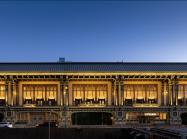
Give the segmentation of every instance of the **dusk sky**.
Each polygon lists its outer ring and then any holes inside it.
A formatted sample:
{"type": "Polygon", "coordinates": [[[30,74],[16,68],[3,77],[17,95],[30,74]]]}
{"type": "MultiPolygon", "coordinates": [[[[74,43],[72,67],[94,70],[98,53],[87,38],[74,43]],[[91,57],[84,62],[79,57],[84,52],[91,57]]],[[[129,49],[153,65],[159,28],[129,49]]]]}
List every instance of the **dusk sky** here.
{"type": "Polygon", "coordinates": [[[26,61],[31,62],[33,61],[56,62],[59,57],[65,57],[67,61],[110,61],[143,62],[147,61],[148,62],[187,62],[187,2],[183,1],[177,2],[178,1],[166,2],[157,1],[147,2],[143,1],[125,2],[120,1],[116,2],[108,1],[96,2],[90,1],[74,2],[63,1],[65,2],[55,1],[39,2],[33,1],[25,2],[1,1],[0,4],[0,62],[22,62],[26,61]]]}

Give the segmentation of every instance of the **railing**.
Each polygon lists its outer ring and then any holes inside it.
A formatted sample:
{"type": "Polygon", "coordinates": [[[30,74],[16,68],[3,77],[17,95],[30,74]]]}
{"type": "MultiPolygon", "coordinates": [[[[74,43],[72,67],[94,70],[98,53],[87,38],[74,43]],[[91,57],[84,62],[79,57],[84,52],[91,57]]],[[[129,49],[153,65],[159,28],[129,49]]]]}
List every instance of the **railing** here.
{"type": "Polygon", "coordinates": [[[0,99],[0,106],[5,106],[6,104],[6,103],[5,99],[0,99]]]}
{"type": "Polygon", "coordinates": [[[139,104],[141,103],[136,103],[131,106],[136,107],[159,107],[160,105],[159,104],[155,104],[145,103],[139,104]]]}
{"type": "Polygon", "coordinates": [[[76,106],[106,106],[106,100],[104,99],[97,99],[99,100],[90,99],[84,100],[80,99],[75,99],[75,101],[73,101],[73,105],[76,106]]]}
{"type": "Polygon", "coordinates": [[[25,100],[23,105],[29,105],[42,106],[56,106],[57,104],[57,102],[53,100],[49,101],[39,100],[33,101],[31,100],[27,101],[29,100],[25,100]]]}

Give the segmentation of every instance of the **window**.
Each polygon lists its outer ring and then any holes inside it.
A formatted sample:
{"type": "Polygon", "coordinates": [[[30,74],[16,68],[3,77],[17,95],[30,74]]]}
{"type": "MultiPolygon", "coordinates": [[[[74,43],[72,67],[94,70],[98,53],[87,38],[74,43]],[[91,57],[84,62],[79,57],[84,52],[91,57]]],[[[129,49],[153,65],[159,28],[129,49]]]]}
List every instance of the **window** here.
{"type": "Polygon", "coordinates": [[[6,103],[5,99],[6,97],[5,85],[3,84],[1,84],[0,87],[0,106],[7,104],[6,103]]]}
{"type": "Polygon", "coordinates": [[[5,85],[0,85],[0,99],[5,99],[5,85]]]}
{"type": "Polygon", "coordinates": [[[147,92],[147,99],[148,103],[156,103],[157,93],[157,89],[156,85],[148,85],[146,86],[147,92]]]}
{"type": "Polygon", "coordinates": [[[107,86],[105,85],[99,85],[101,86],[97,86],[97,99],[105,99],[107,94],[107,86]]]}
{"type": "Polygon", "coordinates": [[[178,105],[186,105],[187,101],[187,84],[179,84],[178,87],[178,105]]]}
{"type": "Polygon", "coordinates": [[[73,84],[73,101],[74,101],[76,105],[83,103],[88,104],[105,104],[105,102],[107,98],[107,85],[105,84],[73,84]]]}
{"type": "Polygon", "coordinates": [[[56,99],[56,97],[54,97],[58,94],[56,94],[57,92],[57,88],[54,86],[49,86],[45,89],[48,89],[46,91],[46,95],[47,99],[56,99]]]}
{"type": "Polygon", "coordinates": [[[131,106],[133,103],[134,94],[134,90],[132,85],[125,85],[125,86],[124,90],[125,88],[124,99],[125,103],[124,101],[125,105],[127,105],[131,106]]]}
{"type": "Polygon", "coordinates": [[[178,88],[178,105],[183,105],[184,104],[185,94],[185,85],[179,85],[178,88]]]}
{"type": "Polygon", "coordinates": [[[57,85],[23,85],[23,92],[24,104],[30,104],[45,105],[45,104],[48,105],[54,105],[56,104],[57,90],[57,85]]]}
{"type": "Polygon", "coordinates": [[[124,89],[124,104],[127,105],[132,105],[133,102],[138,103],[157,103],[158,91],[158,85],[156,84],[125,84],[124,89]]]}
{"type": "Polygon", "coordinates": [[[137,103],[143,103],[145,100],[145,86],[143,85],[136,85],[135,88],[135,95],[137,103]]]}
{"type": "Polygon", "coordinates": [[[45,87],[43,86],[38,86],[36,87],[35,88],[35,93],[36,99],[45,99],[45,87]]]}

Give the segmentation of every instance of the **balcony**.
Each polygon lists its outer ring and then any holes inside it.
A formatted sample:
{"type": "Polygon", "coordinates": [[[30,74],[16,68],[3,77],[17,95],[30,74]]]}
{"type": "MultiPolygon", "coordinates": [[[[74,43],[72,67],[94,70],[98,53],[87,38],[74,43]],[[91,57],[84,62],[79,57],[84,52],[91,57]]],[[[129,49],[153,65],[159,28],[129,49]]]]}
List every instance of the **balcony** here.
{"type": "Polygon", "coordinates": [[[37,106],[41,106],[45,104],[44,101],[44,99],[43,98],[39,98],[37,99],[36,100],[36,104],[37,106]]]}
{"type": "Polygon", "coordinates": [[[151,97],[147,98],[147,100],[144,99],[146,98],[136,98],[135,100],[130,97],[126,98],[125,99],[123,102],[124,105],[127,106],[142,107],[158,107],[159,105],[157,103],[157,99],[155,97],[151,97]]]}
{"type": "Polygon", "coordinates": [[[149,99],[148,97],[148,102],[149,104],[153,104],[157,103],[157,102],[156,98],[152,97],[150,97],[149,99]]]}
{"type": "Polygon", "coordinates": [[[124,100],[124,104],[127,106],[132,106],[133,104],[133,99],[131,98],[127,98],[124,100]]]}
{"type": "Polygon", "coordinates": [[[142,104],[145,103],[145,99],[143,98],[136,98],[136,103],[142,104]]]}
{"type": "Polygon", "coordinates": [[[6,104],[6,100],[4,98],[0,98],[0,106],[5,106],[6,104]]]}
{"type": "Polygon", "coordinates": [[[184,106],[184,102],[183,98],[178,98],[178,105],[182,106],[183,104],[184,106]]]}
{"type": "Polygon", "coordinates": [[[83,102],[82,98],[76,98],[75,101],[75,105],[77,106],[83,103],[83,102]]]}
{"type": "Polygon", "coordinates": [[[94,104],[95,100],[94,102],[94,98],[86,98],[86,102],[85,100],[86,104],[94,104]]]}
{"type": "Polygon", "coordinates": [[[30,98],[26,98],[25,100],[24,98],[24,105],[26,106],[30,106],[28,105],[33,106],[56,106],[57,104],[56,100],[52,98],[50,98],[46,101],[45,102],[43,98],[39,98],[35,100],[34,100],[30,98]]]}
{"type": "Polygon", "coordinates": [[[52,106],[56,106],[57,104],[56,100],[53,98],[49,98],[48,101],[45,102],[46,105],[52,106]]]}
{"type": "Polygon", "coordinates": [[[154,104],[145,103],[139,104],[141,103],[137,103],[133,104],[133,107],[159,107],[160,105],[156,103],[154,104]]]}
{"type": "Polygon", "coordinates": [[[73,104],[76,106],[102,106],[106,105],[106,99],[104,98],[99,98],[96,100],[93,98],[86,98],[84,101],[82,98],[78,98],[78,97],[74,99],[73,104]]]}
{"type": "Polygon", "coordinates": [[[24,104],[33,104],[33,100],[30,98],[26,98],[24,102],[24,104]]]}

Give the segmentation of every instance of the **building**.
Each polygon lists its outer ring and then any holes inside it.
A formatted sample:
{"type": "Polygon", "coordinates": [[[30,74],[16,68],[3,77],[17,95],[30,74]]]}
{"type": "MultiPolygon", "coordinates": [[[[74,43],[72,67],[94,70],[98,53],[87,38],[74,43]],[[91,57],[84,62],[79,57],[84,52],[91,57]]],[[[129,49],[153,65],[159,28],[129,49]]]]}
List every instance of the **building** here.
{"type": "Polygon", "coordinates": [[[114,126],[143,125],[153,125],[162,124],[167,125],[186,124],[187,110],[187,63],[140,63],[106,62],[57,62],[51,63],[0,63],[0,120],[9,121],[14,123],[20,121],[26,121],[29,127],[50,120],[58,122],[61,127],[70,127],[78,125],[110,125],[114,126]]]}

